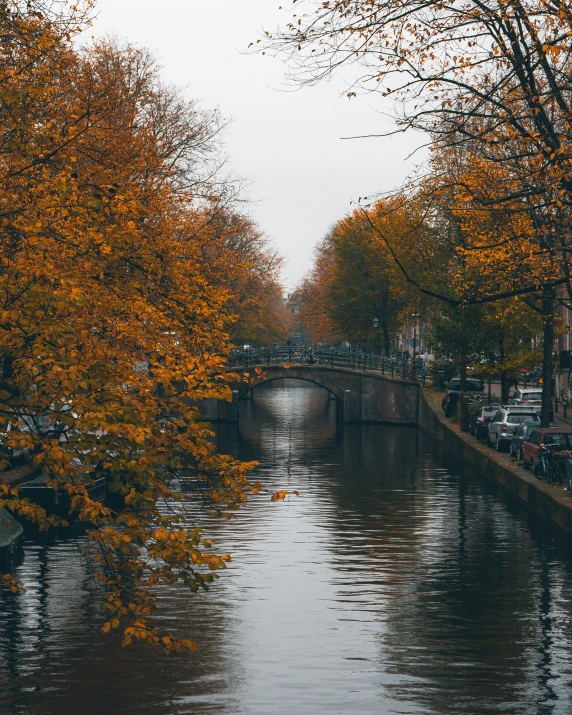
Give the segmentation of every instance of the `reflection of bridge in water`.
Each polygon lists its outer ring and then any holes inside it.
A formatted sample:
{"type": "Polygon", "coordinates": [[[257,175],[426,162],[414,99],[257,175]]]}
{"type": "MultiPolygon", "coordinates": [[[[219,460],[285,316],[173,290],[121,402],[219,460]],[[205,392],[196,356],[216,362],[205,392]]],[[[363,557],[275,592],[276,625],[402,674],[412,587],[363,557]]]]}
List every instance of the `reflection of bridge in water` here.
{"type": "Polygon", "coordinates": [[[307,381],[326,389],[336,400],[338,418],[345,423],[379,423],[416,425],[417,420],[419,393],[419,382],[424,379],[424,372],[421,364],[414,365],[402,359],[385,358],[380,356],[330,348],[305,348],[288,346],[284,347],[233,351],[229,357],[229,369],[243,378],[232,384],[233,398],[231,403],[207,399],[201,406],[203,417],[212,422],[226,421],[235,422],[239,419],[240,400],[252,398],[257,386],[277,380],[292,379],[307,381]]]}

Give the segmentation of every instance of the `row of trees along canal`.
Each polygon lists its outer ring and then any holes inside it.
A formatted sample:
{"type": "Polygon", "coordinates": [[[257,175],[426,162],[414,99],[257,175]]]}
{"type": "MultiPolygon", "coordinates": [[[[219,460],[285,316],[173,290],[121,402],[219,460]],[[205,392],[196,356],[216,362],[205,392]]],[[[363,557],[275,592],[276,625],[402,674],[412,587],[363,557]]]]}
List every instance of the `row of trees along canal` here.
{"type": "Polygon", "coordinates": [[[373,93],[387,98],[383,108],[394,106],[397,131],[420,130],[429,138],[431,159],[399,191],[360,203],[358,210],[338,224],[319,248],[315,269],[301,289],[317,319],[318,332],[357,339],[367,339],[374,313],[384,321],[388,333],[407,295],[431,321],[434,345],[456,352],[462,377],[469,357],[495,355],[496,369],[503,373],[530,359],[522,352],[535,331],[543,333],[543,425],[549,423],[556,308],[560,302],[570,307],[572,288],[570,275],[572,184],[572,10],[569,4],[542,0],[527,1],[456,2],[364,0],[359,2],[302,0],[294,3],[291,20],[260,41],[265,51],[286,55],[292,81],[310,85],[341,71],[352,78],[350,97],[373,93]],[[361,280],[343,285],[343,273],[350,271],[361,280]],[[350,266],[343,265],[346,256],[356,254],[350,266]],[[362,317],[351,323],[351,311],[362,317]]]}
{"type": "MultiPolygon", "coordinates": [[[[196,524],[185,520],[186,496],[173,478],[183,470],[197,497],[229,516],[251,489],[246,476],[251,466],[215,452],[209,427],[198,419],[196,400],[229,396],[224,358],[231,342],[284,340],[287,333],[277,272],[280,263],[255,225],[239,211],[240,185],[226,170],[219,140],[225,123],[217,111],[204,110],[161,82],[157,66],[147,51],[107,40],[79,46],[74,39],[89,26],[90,4],[33,2],[0,2],[0,221],[2,242],[0,280],[0,427],[4,449],[17,448],[51,477],[49,484],[70,494],[76,520],[90,524],[85,556],[100,584],[107,617],[102,630],[121,630],[126,645],[135,637],[170,650],[195,645],[157,630],[147,621],[156,604],[156,585],[181,582],[194,591],[207,586],[229,557],[214,553],[196,524]],[[104,475],[113,507],[91,501],[86,487],[104,475]],[[46,421],[63,426],[63,438],[46,429],[46,421]],[[32,429],[7,429],[25,424],[32,429]]],[[[16,489],[2,486],[0,505],[46,529],[69,522],[20,498],[16,489]]],[[[6,573],[4,584],[17,591],[19,585],[6,573]]]]}

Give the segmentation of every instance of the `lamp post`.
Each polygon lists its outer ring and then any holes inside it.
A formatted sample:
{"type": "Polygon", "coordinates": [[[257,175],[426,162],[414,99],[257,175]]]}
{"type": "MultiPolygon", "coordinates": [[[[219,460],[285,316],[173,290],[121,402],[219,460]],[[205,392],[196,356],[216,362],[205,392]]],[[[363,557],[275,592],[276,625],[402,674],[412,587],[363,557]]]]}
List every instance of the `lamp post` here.
{"type": "Polygon", "coordinates": [[[415,364],[416,353],[417,333],[417,324],[418,326],[417,319],[419,318],[419,314],[412,314],[411,317],[412,317],[414,321],[413,328],[413,364],[415,364]]]}
{"type": "Polygon", "coordinates": [[[377,346],[377,354],[380,355],[381,353],[380,336],[379,329],[380,325],[379,320],[377,317],[373,319],[373,325],[375,332],[376,330],[377,346]]]}

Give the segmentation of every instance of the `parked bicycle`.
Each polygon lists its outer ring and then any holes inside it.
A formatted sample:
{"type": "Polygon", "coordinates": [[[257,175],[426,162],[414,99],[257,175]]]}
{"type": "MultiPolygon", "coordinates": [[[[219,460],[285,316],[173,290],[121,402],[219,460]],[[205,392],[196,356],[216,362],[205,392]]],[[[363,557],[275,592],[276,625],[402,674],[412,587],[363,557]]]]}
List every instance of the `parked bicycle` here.
{"type": "Polygon", "coordinates": [[[538,461],[534,464],[533,473],[539,480],[561,485],[563,478],[563,472],[562,468],[563,459],[560,453],[556,452],[555,446],[551,446],[543,445],[541,449],[538,461]]]}

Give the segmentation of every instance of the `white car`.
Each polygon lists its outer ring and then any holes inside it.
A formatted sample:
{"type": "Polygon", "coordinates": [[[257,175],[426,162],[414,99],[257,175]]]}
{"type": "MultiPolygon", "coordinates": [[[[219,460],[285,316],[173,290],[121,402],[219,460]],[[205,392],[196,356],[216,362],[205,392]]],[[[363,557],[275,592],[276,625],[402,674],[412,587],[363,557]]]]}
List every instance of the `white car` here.
{"type": "Polygon", "coordinates": [[[509,405],[524,406],[540,411],[542,403],[542,388],[517,388],[509,401],[509,405]]]}
{"type": "Polygon", "coordinates": [[[540,427],[540,418],[536,410],[530,408],[507,406],[498,410],[489,425],[488,434],[488,444],[500,452],[509,447],[514,432],[517,427],[522,424],[533,424],[540,427]]]}

